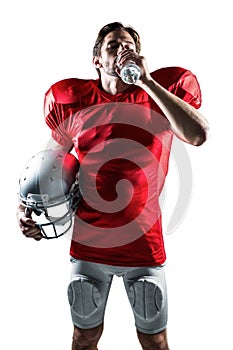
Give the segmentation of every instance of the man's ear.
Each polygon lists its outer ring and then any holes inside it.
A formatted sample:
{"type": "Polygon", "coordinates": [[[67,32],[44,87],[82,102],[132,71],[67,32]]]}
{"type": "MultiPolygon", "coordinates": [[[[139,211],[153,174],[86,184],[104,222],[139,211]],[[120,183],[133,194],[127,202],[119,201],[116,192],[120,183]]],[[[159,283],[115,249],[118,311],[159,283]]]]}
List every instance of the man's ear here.
{"type": "Polygon", "coordinates": [[[100,61],[99,57],[95,56],[94,58],[93,56],[93,62],[92,60],[94,67],[95,65],[95,68],[99,69],[100,67],[101,69],[102,65],[100,61]]]}

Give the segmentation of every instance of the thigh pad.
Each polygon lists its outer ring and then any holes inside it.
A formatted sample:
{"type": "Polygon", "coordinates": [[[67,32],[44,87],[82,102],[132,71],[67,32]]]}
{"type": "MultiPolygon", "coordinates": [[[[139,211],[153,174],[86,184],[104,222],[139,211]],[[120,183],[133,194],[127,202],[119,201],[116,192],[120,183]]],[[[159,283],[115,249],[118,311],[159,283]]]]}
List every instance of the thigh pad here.
{"type": "Polygon", "coordinates": [[[70,283],[68,287],[68,298],[70,306],[72,319],[74,324],[78,327],[83,328],[93,328],[102,323],[103,322],[105,306],[107,301],[108,293],[108,286],[100,282],[85,276],[76,276],[70,283]]]}
{"type": "Polygon", "coordinates": [[[161,310],[163,306],[164,302],[164,293],[162,288],[158,282],[154,279],[150,277],[141,277],[141,278],[133,280],[128,281],[128,297],[134,312],[136,316],[145,321],[149,321],[154,319],[161,310]]]}
{"type": "Polygon", "coordinates": [[[68,291],[68,300],[73,312],[80,317],[90,317],[94,313],[95,313],[100,305],[100,294],[98,286],[96,282],[85,277],[78,277],[69,284],[68,291]]]}

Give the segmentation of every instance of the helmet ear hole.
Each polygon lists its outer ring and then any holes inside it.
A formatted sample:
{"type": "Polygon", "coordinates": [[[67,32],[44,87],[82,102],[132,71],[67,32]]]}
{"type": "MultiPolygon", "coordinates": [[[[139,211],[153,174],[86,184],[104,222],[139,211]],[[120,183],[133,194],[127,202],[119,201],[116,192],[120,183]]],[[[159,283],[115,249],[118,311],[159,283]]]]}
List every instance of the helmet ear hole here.
{"type": "Polygon", "coordinates": [[[19,182],[19,201],[38,218],[34,219],[39,226],[44,237],[48,239],[59,237],[67,232],[72,226],[73,216],[77,209],[80,198],[80,194],[78,181],[79,163],[77,159],[74,155],[63,150],[44,150],[33,156],[27,163],[23,169],[19,182]],[[46,231],[49,227],[51,224],[52,229],[48,235],[46,231]]]}

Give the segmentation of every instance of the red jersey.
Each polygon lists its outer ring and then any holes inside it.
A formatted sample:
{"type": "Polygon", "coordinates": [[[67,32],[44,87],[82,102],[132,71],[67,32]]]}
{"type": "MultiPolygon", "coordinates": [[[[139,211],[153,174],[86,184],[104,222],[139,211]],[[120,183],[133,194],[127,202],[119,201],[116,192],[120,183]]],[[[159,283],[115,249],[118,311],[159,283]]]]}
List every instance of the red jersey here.
{"type": "MultiPolygon", "coordinates": [[[[45,97],[45,121],[52,130],[52,137],[61,145],[75,148],[80,164],[80,171],[79,180],[82,197],[75,218],[70,253],[75,258],[106,264],[122,266],[153,266],[163,264],[166,259],[162,230],[159,196],[162,190],[168,169],[168,164],[173,135],[168,121],[152,98],[140,87],[132,85],[122,93],[111,95],[98,88],[99,80],[84,80],[72,78],[60,81],[51,86],[45,97]]],[[[190,71],[177,67],[161,68],[150,75],[162,86],[196,108],[201,106],[201,93],[197,79],[190,71]]]]}

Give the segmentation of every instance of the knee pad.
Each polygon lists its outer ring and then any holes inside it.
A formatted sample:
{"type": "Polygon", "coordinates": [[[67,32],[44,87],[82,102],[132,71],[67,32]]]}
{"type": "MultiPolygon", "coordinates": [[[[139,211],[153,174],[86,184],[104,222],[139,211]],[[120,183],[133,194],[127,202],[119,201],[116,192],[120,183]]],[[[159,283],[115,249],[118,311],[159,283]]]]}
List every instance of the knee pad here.
{"type": "Polygon", "coordinates": [[[97,282],[93,280],[83,276],[76,276],[70,283],[68,287],[68,298],[71,310],[72,317],[75,324],[78,324],[88,322],[88,320],[94,321],[96,313],[97,315],[100,308],[101,302],[101,298],[100,293],[97,282]]]}
{"type": "Polygon", "coordinates": [[[128,295],[132,308],[137,318],[139,318],[144,321],[150,321],[154,320],[161,310],[163,306],[164,302],[164,292],[162,288],[156,280],[152,278],[148,277],[143,277],[136,280],[131,280],[129,284],[128,295]]]}

